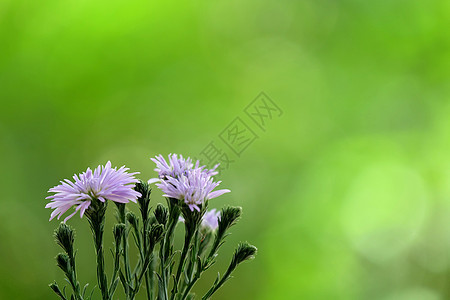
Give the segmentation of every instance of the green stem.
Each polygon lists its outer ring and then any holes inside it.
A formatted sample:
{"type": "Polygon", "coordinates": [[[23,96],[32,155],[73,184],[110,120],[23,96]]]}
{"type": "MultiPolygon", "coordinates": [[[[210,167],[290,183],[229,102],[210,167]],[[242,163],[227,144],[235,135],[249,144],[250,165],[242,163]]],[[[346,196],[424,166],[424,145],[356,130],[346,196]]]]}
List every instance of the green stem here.
{"type": "Polygon", "coordinates": [[[83,300],[80,289],[79,283],[77,280],[76,270],[75,263],[75,259],[72,254],[71,256],[69,256],[71,267],[72,265],[72,285],[76,300],[83,300]]]}
{"type": "MultiPolygon", "coordinates": [[[[143,246],[143,251],[144,255],[147,255],[148,247],[148,238],[147,234],[148,226],[148,222],[147,215],[143,213],[142,212],[143,224],[142,234],[143,246]]],[[[151,259],[150,265],[144,274],[145,280],[147,298],[149,300],[153,299],[152,298],[152,286],[149,278],[149,274],[152,270],[151,269],[153,259],[152,261],[151,259]]],[[[153,248],[151,251],[153,252],[153,248]]]]}
{"type": "Polygon", "coordinates": [[[197,229],[194,236],[194,243],[191,252],[190,260],[188,266],[187,271],[188,277],[189,275],[188,282],[189,282],[187,286],[183,286],[180,290],[181,291],[185,290],[184,291],[181,299],[185,299],[196,282],[200,277],[203,270],[201,265],[197,265],[197,270],[194,277],[194,274],[195,268],[197,261],[197,257],[199,254],[199,232],[197,229]]]}
{"type": "Polygon", "coordinates": [[[152,288],[150,282],[149,276],[149,272],[150,268],[149,269],[144,276],[145,276],[145,281],[146,289],[147,299],[150,300],[152,299],[152,288]]]}
{"type": "MultiPolygon", "coordinates": [[[[127,230],[125,234],[125,237],[123,241],[123,258],[125,273],[125,277],[127,281],[127,285],[131,283],[131,270],[129,257],[128,248],[128,240],[129,230],[127,230]]],[[[126,289],[129,290],[129,288],[126,289]]]]}
{"type": "Polygon", "coordinates": [[[73,291],[76,300],[84,300],[81,296],[80,287],[80,285],[77,280],[77,274],[75,264],[75,256],[71,253],[67,253],[67,256],[69,256],[70,270],[70,274],[66,274],[67,278],[69,281],[73,291]]]}
{"type": "Polygon", "coordinates": [[[150,295],[148,299],[149,300],[153,300],[154,296],[155,289],[156,285],[154,273],[156,269],[156,259],[152,259],[150,263],[149,268],[146,274],[148,277],[150,289],[150,295]]]}
{"type": "MultiPolygon", "coordinates": [[[[143,223],[142,234],[142,242],[143,244],[140,252],[141,260],[144,261],[144,257],[152,254],[148,252],[148,229],[149,221],[150,205],[149,207],[150,199],[151,189],[146,182],[139,181],[135,186],[135,190],[139,192],[142,196],[138,198],[138,203],[139,205],[143,223]]],[[[146,289],[147,299],[151,300],[152,298],[153,281],[150,282],[149,273],[153,271],[152,265],[153,259],[150,262],[150,266],[144,273],[146,289]]]]}
{"type": "Polygon", "coordinates": [[[109,291],[110,297],[112,298],[115,292],[116,286],[115,284],[120,266],[120,250],[119,245],[116,245],[116,249],[114,259],[114,266],[113,275],[111,279],[109,291]]]}
{"type": "MultiPolygon", "coordinates": [[[[128,252],[128,244],[129,226],[126,227],[122,240],[123,258],[125,284],[123,285],[126,298],[128,300],[130,295],[131,273],[129,257],[128,252]]],[[[115,202],[115,203],[117,207],[117,211],[118,215],[117,216],[120,223],[127,224],[126,219],[126,209],[125,204],[115,202]]]]}
{"type": "Polygon", "coordinates": [[[167,290],[166,268],[166,256],[165,258],[166,249],[169,239],[167,239],[167,232],[166,236],[163,241],[160,250],[160,262],[161,276],[161,280],[162,286],[160,286],[159,291],[159,295],[158,299],[166,300],[168,299],[167,290]]]}
{"type": "Polygon", "coordinates": [[[136,294],[138,293],[142,280],[144,276],[148,269],[148,265],[149,265],[151,260],[153,259],[151,254],[152,250],[145,258],[142,268],[139,274],[139,276],[137,276],[136,285],[134,289],[131,293],[131,298],[129,299],[134,299],[136,294]]]}
{"type": "Polygon", "coordinates": [[[182,296],[181,300],[184,300],[188,295],[192,288],[200,277],[201,276],[195,276],[189,283],[184,292],[182,296]]]}
{"type": "Polygon", "coordinates": [[[188,232],[187,232],[185,237],[185,241],[180,259],[175,279],[174,286],[174,291],[171,296],[171,300],[173,300],[175,296],[179,281],[183,268],[185,261],[189,248],[192,239],[192,235],[188,232]]]}
{"type": "Polygon", "coordinates": [[[220,287],[224,284],[231,274],[233,272],[234,268],[228,268],[222,279],[215,285],[212,286],[208,291],[202,298],[202,300],[206,300],[210,298],[220,287]]]}
{"type": "Polygon", "coordinates": [[[212,260],[218,249],[223,238],[223,235],[217,235],[214,241],[213,246],[212,246],[210,251],[205,261],[207,266],[211,260],[212,260]]]}
{"type": "Polygon", "coordinates": [[[168,294],[167,290],[168,286],[168,278],[169,276],[168,271],[170,267],[167,263],[168,258],[171,256],[172,242],[172,237],[180,214],[180,210],[178,204],[178,200],[171,198],[167,198],[169,209],[169,217],[166,234],[162,242],[160,250],[161,270],[161,274],[162,288],[159,289],[159,299],[168,300],[168,294]]]}
{"type": "Polygon", "coordinates": [[[93,232],[95,251],[96,251],[97,271],[97,276],[99,288],[101,290],[102,298],[104,300],[110,300],[109,296],[107,278],[105,272],[104,264],[103,243],[104,222],[105,220],[106,204],[96,200],[91,205],[87,213],[87,216],[90,222],[92,232],[93,232]]]}
{"type": "MultiPolygon", "coordinates": [[[[199,254],[199,230],[196,230],[194,237],[194,241],[190,259],[190,266],[188,267],[189,281],[192,280],[193,275],[195,266],[197,261],[197,258],[199,254]]],[[[198,266],[199,269],[202,266],[198,266]]]]}

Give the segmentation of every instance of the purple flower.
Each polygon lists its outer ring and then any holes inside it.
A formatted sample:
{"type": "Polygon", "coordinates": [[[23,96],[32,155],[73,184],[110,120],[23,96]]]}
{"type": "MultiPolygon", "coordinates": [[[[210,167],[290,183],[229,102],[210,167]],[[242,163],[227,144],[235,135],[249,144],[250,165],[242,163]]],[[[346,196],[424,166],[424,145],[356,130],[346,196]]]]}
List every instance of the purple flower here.
{"type": "MultiPolygon", "coordinates": [[[[216,209],[210,209],[212,210],[206,212],[203,216],[201,225],[204,227],[209,228],[212,230],[214,230],[218,227],[218,223],[220,219],[220,211],[216,213],[216,209]]],[[[185,219],[181,216],[180,215],[178,221],[184,223],[185,221],[185,219]]]]}
{"type": "Polygon", "coordinates": [[[76,213],[80,210],[80,217],[83,217],[84,213],[89,207],[92,201],[97,199],[102,202],[109,200],[120,203],[128,203],[130,199],[134,203],[141,194],[133,189],[138,180],[133,176],[139,173],[126,173],[129,169],[124,166],[117,170],[117,168],[111,168],[111,163],[109,160],[105,166],[98,166],[93,172],[89,167],[86,172],[73,176],[74,182],[67,179],[48,191],[56,194],[46,197],[52,201],[46,205],[46,208],[51,208],[55,210],[51,213],[50,221],[57,215],[58,220],[71,206],[75,207],[75,212],[64,219],[64,223],[76,213]]]}
{"type": "Polygon", "coordinates": [[[212,176],[219,173],[216,171],[217,165],[212,169],[205,169],[205,166],[201,166],[199,161],[196,162],[195,167],[190,158],[185,159],[182,155],[170,154],[168,164],[161,154],[152,160],[156,163],[157,167],[155,170],[159,173],[159,178],[150,179],[148,183],[159,182],[155,185],[164,192],[164,196],[182,200],[187,204],[192,211],[195,209],[201,211],[199,206],[208,200],[219,196],[231,191],[227,189],[213,191],[221,182],[214,182],[212,176]]]}
{"type": "Polygon", "coordinates": [[[202,219],[202,226],[207,227],[208,227],[212,230],[215,230],[218,226],[218,222],[220,219],[220,211],[216,213],[216,209],[211,209],[211,210],[205,213],[202,219]]]}

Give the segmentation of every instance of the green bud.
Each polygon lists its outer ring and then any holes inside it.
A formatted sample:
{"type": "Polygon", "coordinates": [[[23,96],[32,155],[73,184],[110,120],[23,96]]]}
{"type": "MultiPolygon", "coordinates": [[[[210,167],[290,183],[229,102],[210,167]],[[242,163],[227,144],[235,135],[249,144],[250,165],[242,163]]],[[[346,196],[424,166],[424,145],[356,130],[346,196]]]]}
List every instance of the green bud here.
{"type": "Polygon", "coordinates": [[[164,229],[163,225],[159,224],[155,225],[152,225],[150,230],[149,233],[149,239],[152,246],[153,247],[160,241],[161,241],[164,235],[164,229]]]}
{"type": "Polygon", "coordinates": [[[150,226],[157,223],[157,221],[154,215],[150,216],[150,217],[148,221],[148,225],[150,226]]]}
{"type": "Polygon", "coordinates": [[[62,293],[59,287],[55,281],[54,283],[52,283],[48,286],[62,299],[66,299],[62,293]]]}
{"type": "Polygon", "coordinates": [[[240,207],[226,207],[221,210],[220,218],[218,226],[218,231],[219,235],[223,235],[225,232],[227,230],[232,226],[237,223],[237,222],[240,217],[242,212],[242,208],[240,207]]]}
{"type": "Polygon", "coordinates": [[[73,256],[73,247],[74,243],[75,235],[74,229],[70,226],[65,224],[66,223],[60,223],[58,227],[54,232],[54,235],[57,243],[69,256],[73,256]]]}
{"type": "Polygon", "coordinates": [[[70,261],[68,255],[64,253],[59,253],[56,257],[57,265],[63,272],[67,274],[70,273],[70,261]]]}
{"type": "Polygon", "coordinates": [[[122,223],[118,223],[120,224],[115,224],[113,228],[113,233],[116,246],[120,245],[121,241],[125,231],[126,225],[122,223]]]}
{"type": "Polygon", "coordinates": [[[138,225],[138,220],[136,216],[133,212],[127,212],[126,214],[126,218],[129,223],[130,223],[132,227],[136,229],[138,225]]]}
{"type": "Polygon", "coordinates": [[[231,265],[235,265],[236,266],[246,260],[253,259],[256,254],[257,250],[258,249],[254,246],[246,242],[242,243],[239,243],[238,247],[235,251],[233,257],[231,265]]]}
{"type": "Polygon", "coordinates": [[[117,212],[116,217],[118,222],[124,223],[126,219],[125,218],[126,210],[125,203],[122,203],[114,202],[117,208],[117,212]]]}
{"type": "Polygon", "coordinates": [[[168,218],[168,210],[164,205],[160,204],[158,204],[154,212],[154,215],[158,223],[165,226],[167,222],[168,218]]]}
{"type": "Polygon", "coordinates": [[[148,183],[143,181],[139,180],[136,184],[134,189],[141,194],[141,197],[138,198],[141,199],[150,198],[151,190],[151,189],[148,183]]]}

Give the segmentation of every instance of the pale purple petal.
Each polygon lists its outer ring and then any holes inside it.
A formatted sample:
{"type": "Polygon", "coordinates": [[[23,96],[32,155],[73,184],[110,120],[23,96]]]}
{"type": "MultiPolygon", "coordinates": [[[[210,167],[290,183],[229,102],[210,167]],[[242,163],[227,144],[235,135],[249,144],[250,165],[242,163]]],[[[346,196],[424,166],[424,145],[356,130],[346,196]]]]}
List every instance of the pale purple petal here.
{"type": "Polygon", "coordinates": [[[157,183],[155,182],[159,182],[162,180],[158,178],[152,178],[148,180],[148,184],[157,183]]]}
{"type": "Polygon", "coordinates": [[[208,194],[208,198],[211,199],[215,198],[224,194],[227,193],[231,192],[231,191],[227,189],[224,189],[220,190],[214,191],[208,194]]]}

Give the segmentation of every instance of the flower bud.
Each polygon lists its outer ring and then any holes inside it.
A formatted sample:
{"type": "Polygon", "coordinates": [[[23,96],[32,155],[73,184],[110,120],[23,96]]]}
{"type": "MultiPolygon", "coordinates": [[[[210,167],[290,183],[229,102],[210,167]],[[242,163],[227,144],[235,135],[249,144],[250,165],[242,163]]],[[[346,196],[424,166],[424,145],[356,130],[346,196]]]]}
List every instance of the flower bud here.
{"type": "Polygon", "coordinates": [[[115,243],[115,244],[117,248],[120,244],[125,231],[125,224],[121,223],[114,225],[113,232],[115,243]]]}
{"type": "Polygon", "coordinates": [[[75,235],[74,230],[72,227],[64,223],[60,223],[60,224],[56,230],[54,231],[54,235],[57,243],[69,256],[73,256],[73,247],[75,235]]]}
{"type": "Polygon", "coordinates": [[[68,255],[64,253],[59,253],[56,257],[57,264],[60,269],[65,273],[68,274],[70,270],[70,264],[68,255]]]}
{"type": "Polygon", "coordinates": [[[167,208],[162,205],[163,204],[158,204],[154,212],[154,215],[159,224],[163,225],[165,226],[167,222],[168,218],[168,212],[167,208]]]}

